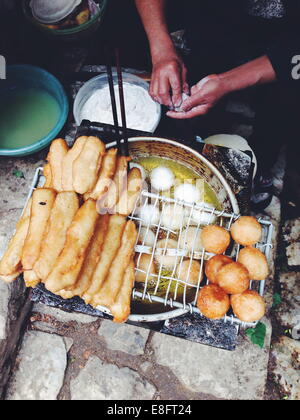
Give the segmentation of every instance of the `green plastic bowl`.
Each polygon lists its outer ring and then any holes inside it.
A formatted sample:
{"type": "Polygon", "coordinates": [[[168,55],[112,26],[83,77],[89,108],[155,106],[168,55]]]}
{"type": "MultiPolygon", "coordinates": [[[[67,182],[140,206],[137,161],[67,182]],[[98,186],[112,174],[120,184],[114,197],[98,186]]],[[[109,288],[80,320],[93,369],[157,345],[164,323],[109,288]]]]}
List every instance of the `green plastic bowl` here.
{"type": "MultiPolygon", "coordinates": [[[[60,115],[58,120],[52,130],[48,134],[48,135],[33,143],[25,147],[12,149],[4,149],[0,148],[0,156],[7,156],[11,157],[16,156],[26,156],[37,152],[48,146],[51,141],[55,139],[65,124],[68,116],[69,108],[68,100],[65,92],[60,82],[51,74],[45,70],[31,65],[15,65],[7,67],[7,80],[0,80],[0,97],[2,92],[6,91],[12,87],[25,87],[43,89],[53,96],[56,100],[60,107],[60,115]]],[[[36,123],[32,120],[32,124],[36,123]]]]}
{"type": "Polygon", "coordinates": [[[104,15],[107,7],[108,0],[101,0],[97,1],[100,11],[94,16],[90,20],[83,24],[72,28],[59,30],[57,29],[52,29],[38,22],[32,15],[30,5],[30,0],[23,0],[22,4],[23,12],[26,17],[35,27],[41,31],[46,35],[58,40],[69,41],[75,41],[87,37],[95,32],[99,27],[103,20],[104,15]]]}

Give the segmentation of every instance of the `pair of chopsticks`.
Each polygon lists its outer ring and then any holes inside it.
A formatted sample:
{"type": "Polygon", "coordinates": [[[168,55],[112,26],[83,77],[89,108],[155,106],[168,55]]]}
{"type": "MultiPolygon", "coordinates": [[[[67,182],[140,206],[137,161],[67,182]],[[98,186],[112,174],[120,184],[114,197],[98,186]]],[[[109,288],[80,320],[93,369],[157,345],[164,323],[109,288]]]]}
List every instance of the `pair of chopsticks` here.
{"type": "Polygon", "coordinates": [[[116,131],[117,143],[118,151],[121,156],[129,156],[128,139],[125,104],[124,95],[123,82],[122,71],[120,63],[120,57],[119,50],[117,47],[115,50],[115,55],[117,71],[120,102],[121,115],[122,123],[122,136],[120,132],[120,128],[118,118],[115,93],[114,86],[114,81],[113,79],[111,57],[109,51],[107,55],[108,59],[107,69],[107,73],[111,100],[114,125],[116,131]]]}

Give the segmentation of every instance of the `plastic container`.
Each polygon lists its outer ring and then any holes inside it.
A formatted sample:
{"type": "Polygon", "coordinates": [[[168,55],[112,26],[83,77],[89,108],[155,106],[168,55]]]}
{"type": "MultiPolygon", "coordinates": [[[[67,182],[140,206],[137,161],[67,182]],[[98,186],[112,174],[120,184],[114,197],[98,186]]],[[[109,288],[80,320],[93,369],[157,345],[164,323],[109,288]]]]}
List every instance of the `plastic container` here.
{"type": "MultiPolygon", "coordinates": [[[[82,120],[81,115],[82,109],[86,102],[94,93],[96,91],[102,88],[108,84],[108,79],[107,74],[103,74],[93,78],[83,85],[77,94],[75,99],[73,111],[75,120],[77,125],[80,125],[82,120]]],[[[123,72],[122,75],[124,83],[128,83],[136,85],[143,88],[148,92],[149,86],[147,82],[137,76],[127,73],[123,72]]],[[[157,117],[153,126],[147,131],[151,133],[154,133],[160,121],[161,117],[161,105],[157,103],[156,108],[157,117]]],[[[114,84],[118,83],[117,73],[115,71],[113,74],[114,84]]]]}
{"type": "Polygon", "coordinates": [[[94,16],[87,22],[81,25],[77,26],[73,28],[65,29],[52,29],[47,27],[39,22],[33,17],[30,6],[30,0],[22,0],[22,4],[23,12],[26,17],[33,25],[47,36],[58,40],[69,41],[74,41],[85,38],[91,35],[98,29],[102,22],[107,6],[108,0],[98,0],[96,1],[99,7],[99,12],[94,16]]]}
{"type": "MultiPolygon", "coordinates": [[[[23,156],[32,154],[37,152],[48,146],[51,141],[56,138],[66,122],[68,116],[69,106],[66,94],[60,82],[51,74],[45,70],[31,65],[15,65],[7,67],[7,79],[2,81],[0,85],[0,95],[5,92],[6,94],[9,89],[20,86],[20,88],[38,88],[46,91],[54,97],[60,108],[60,115],[55,126],[53,128],[46,136],[35,142],[25,147],[12,149],[4,149],[0,148],[0,156],[23,156]]],[[[32,120],[32,124],[36,123],[32,120]]]]}

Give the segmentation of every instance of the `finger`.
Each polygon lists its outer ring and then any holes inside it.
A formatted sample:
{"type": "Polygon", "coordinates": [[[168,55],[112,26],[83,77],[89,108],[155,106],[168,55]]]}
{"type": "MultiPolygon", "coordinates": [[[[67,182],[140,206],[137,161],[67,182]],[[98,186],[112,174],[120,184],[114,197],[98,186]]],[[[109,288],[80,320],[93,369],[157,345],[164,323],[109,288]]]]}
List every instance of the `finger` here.
{"type": "Polygon", "coordinates": [[[187,72],[188,74],[186,67],[183,68],[182,77],[182,86],[183,92],[187,94],[188,95],[190,94],[190,90],[189,85],[187,79],[187,72]]]}
{"type": "Polygon", "coordinates": [[[176,107],[181,105],[182,101],[182,86],[181,79],[179,73],[175,72],[177,73],[173,73],[170,77],[170,83],[172,91],[172,101],[174,106],[176,107]]]}
{"type": "Polygon", "coordinates": [[[167,76],[163,77],[162,76],[159,80],[157,96],[161,104],[162,104],[166,106],[172,106],[172,102],[170,94],[170,84],[169,77],[167,76]]]}
{"type": "Polygon", "coordinates": [[[197,85],[193,85],[195,86],[192,86],[191,91],[191,95],[195,95],[199,90],[198,86],[197,85]]]}
{"type": "Polygon", "coordinates": [[[181,107],[181,108],[183,112],[187,112],[198,106],[203,105],[205,105],[205,100],[199,92],[197,92],[197,93],[191,96],[184,101],[181,107]]]}
{"type": "Polygon", "coordinates": [[[158,95],[159,79],[157,77],[153,77],[152,79],[149,93],[153,100],[159,103],[160,103],[159,97],[158,95]]]}
{"type": "Polygon", "coordinates": [[[193,118],[199,116],[204,115],[209,111],[210,107],[207,105],[202,105],[195,107],[191,110],[187,112],[182,112],[168,111],[166,115],[171,118],[178,119],[186,119],[193,118]]]}

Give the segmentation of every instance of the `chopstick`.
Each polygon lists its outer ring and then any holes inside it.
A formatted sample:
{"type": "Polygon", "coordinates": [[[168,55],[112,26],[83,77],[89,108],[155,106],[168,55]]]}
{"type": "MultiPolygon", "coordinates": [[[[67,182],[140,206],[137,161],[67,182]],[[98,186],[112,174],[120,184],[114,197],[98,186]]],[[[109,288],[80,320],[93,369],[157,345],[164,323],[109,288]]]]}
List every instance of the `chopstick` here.
{"type": "Polygon", "coordinates": [[[115,52],[117,69],[118,79],[119,92],[120,102],[121,114],[122,122],[123,138],[122,147],[120,151],[123,156],[129,156],[128,140],[128,136],[126,118],[125,102],[124,97],[123,81],[121,64],[120,63],[120,58],[119,49],[117,48],[116,47],[115,52]]]}

